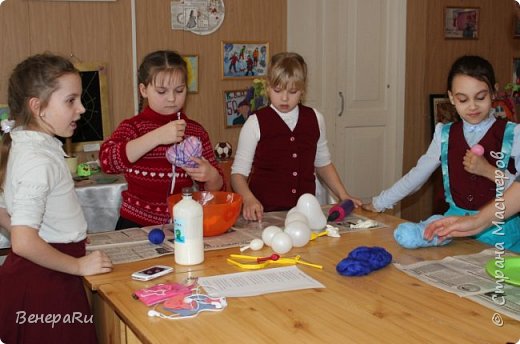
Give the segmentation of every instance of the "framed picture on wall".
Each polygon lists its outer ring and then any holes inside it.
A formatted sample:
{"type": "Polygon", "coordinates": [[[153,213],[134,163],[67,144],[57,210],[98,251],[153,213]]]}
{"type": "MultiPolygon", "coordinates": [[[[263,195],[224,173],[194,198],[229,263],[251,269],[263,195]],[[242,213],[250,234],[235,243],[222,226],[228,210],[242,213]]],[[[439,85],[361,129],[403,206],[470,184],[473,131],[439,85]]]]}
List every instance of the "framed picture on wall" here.
{"type": "Polygon", "coordinates": [[[457,8],[459,7],[446,7],[444,15],[444,36],[448,39],[478,39],[479,33],[479,8],[473,7],[457,8]]]}
{"type": "Polygon", "coordinates": [[[222,42],[222,73],[223,79],[250,78],[264,77],[267,73],[267,66],[269,59],[269,44],[266,42],[222,42]]]}
{"type": "Polygon", "coordinates": [[[7,119],[8,119],[9,113],[9,109],[7,104],[0,104],[0,120],[7,119]]]}
{"type": "Polygon", "coordinates": [[[512,68],[513,72],[512,79],[512,84],[520,84],[520,57],[513,57],[513,64],[512,68]]]}
{"type": "Polygon", "coordinates": [[[437,123],[441,122],[442,123],[455,122],[460,120],[460,118],[456,111],[455,106],[451,103],[447,94],[430,94],[430,114],[432,129],[432,136],[435,131],[435,127],[437,123]]]}
{"type": "Polygon", "coordinates": [[[513,38],[518,39],[520,38],[520,18],[518,18],[515,16],[513,20],[513,38]]]}
{"type": "Polygon", "coordinates": [[[224,91],[225,119],[226,127],[239,127],[243,125],[247,119],[250,114],[250,104],[247,100],[248,89],[242,89],[238,90],[234,90],[224,91]]]}
{"type": "Polygon", "coordinates": [[[183,58],[186,61],[188,74],[188,92],[191,93],[198,93],[199,89],[198,80],[199,76],[199,72],[198,70],[199,68],[198,55],[184,55],[183,58]]]}
{"type": "Polygon", "coordinates": [[[107,137],[111,134],[108,93],[107,68],[105,64],[99,63],[78,63],[74,66],[79,70],[83,89],[81,100],[85,108],[85,111],[77,122],[77,127],[72,138],[72,148],[74,152],[83,151],[84,145],[89,144],[99,144],[107,137]]]}

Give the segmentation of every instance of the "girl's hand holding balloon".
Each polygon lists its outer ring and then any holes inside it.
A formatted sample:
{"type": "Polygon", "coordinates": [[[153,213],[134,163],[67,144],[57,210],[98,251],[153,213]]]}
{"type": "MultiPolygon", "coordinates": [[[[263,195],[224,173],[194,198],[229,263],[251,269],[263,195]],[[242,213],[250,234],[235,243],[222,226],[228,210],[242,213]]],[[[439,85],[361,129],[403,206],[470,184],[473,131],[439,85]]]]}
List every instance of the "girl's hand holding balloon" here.
{"type": "Polygon", "coordinates": [[[470,150],[467,150],[465,155],[463,159],[463,165],[465,170],[470,173],[477,175],[482,176],[491,180],[494,180],[495,167],[490,164],[483,156],[484,152],[484,148],[478,144],[473,146],[470,150]]]}
{"type": "Polygon", "coordinates": [[[199,158],[191,156],[193,157],[189,158],[199,166],[193,168],[185,167],[183,168],[190,177],[194,180],[200,182],[207,182],[214,179],[218,178],[220,176],[217,170],[205,159],[203,157],[199,158]]]}
{"type": "Polygon", "coordinates": [[[159,144],[169,144],[181,142],[184,136],[186,125],[185,120],[176,120],[168,123],[158,128],[153,131],[154,135],[159,140],[159,144]]]}

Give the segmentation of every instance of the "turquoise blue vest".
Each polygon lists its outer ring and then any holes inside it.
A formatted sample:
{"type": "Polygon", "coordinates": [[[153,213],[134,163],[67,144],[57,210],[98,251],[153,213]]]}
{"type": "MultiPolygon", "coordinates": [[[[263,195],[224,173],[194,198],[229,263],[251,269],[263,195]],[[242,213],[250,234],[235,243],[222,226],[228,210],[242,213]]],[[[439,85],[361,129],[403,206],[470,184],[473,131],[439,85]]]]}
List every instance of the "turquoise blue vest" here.
{"type": "MultiPolygon", "coordinates": [[[[494,225],[488,228],[475,236],[476,239],[490,245],[500,244],[505,248],[516,252],[520,252],[520,216],[517,214],[504,221],[506,223],[500,225],[501,227],[494,225]]],[[[441,162],[444,188],[446,201],[449,205],[449,209],[444,215],[448,216],[455,215],[459,216],[472,215],[478,213],[478,211],[468,210],[457,206],[454,201],[451,193],[448,162],[448,148],[449,134],[452,122],[443,126],[441,136],[441,162]]],[[[507,123],[503,138],[501,152],[503,157],[502,161],[505,163],[504,171],[506,168],[510,158],[514,134],[515,123],[507,123]]],[[[498,198],[503,198],[504,189],[501,190],[497,189],[496,193],[498,198]]]]}

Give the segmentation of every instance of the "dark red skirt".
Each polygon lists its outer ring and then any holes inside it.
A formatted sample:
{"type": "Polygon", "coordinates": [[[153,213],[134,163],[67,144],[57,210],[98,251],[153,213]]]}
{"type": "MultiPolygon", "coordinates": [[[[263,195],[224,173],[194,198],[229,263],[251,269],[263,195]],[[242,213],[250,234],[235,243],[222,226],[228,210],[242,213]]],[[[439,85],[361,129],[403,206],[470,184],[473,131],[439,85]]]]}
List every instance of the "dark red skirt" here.
{"type": "MultiPolygon", "coordinates": [[[[5,343],[97,343],[94,320],[90,309],[81,277],[51,270],[31,262],[11,252],[0,269],[0,340],[5,343]]],[[[55,248],[62,252],[75,257],[85,256],[85,241],[77,243],[65,244],[50,244],[55,248]]]]}

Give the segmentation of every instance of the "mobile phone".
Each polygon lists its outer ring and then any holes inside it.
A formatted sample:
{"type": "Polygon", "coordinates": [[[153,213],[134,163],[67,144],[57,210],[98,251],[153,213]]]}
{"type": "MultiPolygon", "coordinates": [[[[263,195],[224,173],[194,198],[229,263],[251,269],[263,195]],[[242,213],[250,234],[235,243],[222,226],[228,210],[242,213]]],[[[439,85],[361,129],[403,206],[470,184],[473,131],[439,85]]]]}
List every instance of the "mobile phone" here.
{"type": "Polygon", "coordinates": [[[141,281],[146,281],[154,279],[161,276],[165,275],[174,271],[174,268],[169,266],[159,265],[155,265],[140,271],[134,272],[131,276],[133,279],[141,281]]]}

